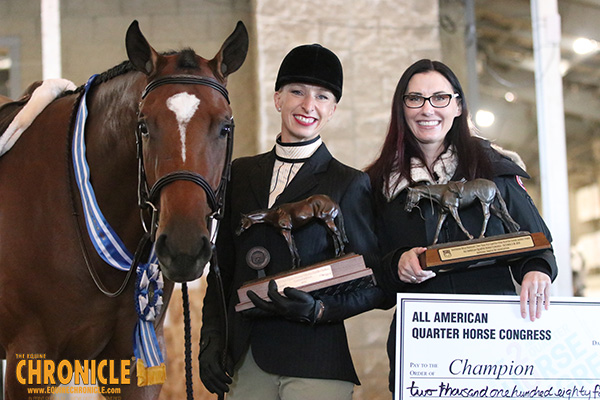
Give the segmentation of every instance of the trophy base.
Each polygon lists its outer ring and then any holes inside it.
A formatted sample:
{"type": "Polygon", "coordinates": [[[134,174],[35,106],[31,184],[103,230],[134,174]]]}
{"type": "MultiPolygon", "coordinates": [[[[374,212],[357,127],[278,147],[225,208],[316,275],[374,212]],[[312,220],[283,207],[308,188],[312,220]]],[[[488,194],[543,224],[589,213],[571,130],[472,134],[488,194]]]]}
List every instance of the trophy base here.
{"type": "Polygon", "coordinates": [[[543,233],[515,232],[491,237],[439,244],[428,247],[426,251],[418,257],[422,268],[428,270],[432,270],[437,273],[444,272],[459,268],[466,268],[483,266],[491,264],[500,259],[514,259],[548,249],[552,246],[543,233]]]}
{"type": "Polygon", "coordinates": [[[281,293],[285,287],[293,287],[307,292],[323,294],[332,294],[354,290],[375,285],[375,280],[372,270],[366,267],[362,255],[348,254],[347,255],[302,268],[288,271],[247,282],[238,289],[239,303],[234,307],[237,312],[256,307],[247,296],[247,291],[251,290],[264,300],[270,301],[267,294],[269,281],[274,279],[281,293]]]}

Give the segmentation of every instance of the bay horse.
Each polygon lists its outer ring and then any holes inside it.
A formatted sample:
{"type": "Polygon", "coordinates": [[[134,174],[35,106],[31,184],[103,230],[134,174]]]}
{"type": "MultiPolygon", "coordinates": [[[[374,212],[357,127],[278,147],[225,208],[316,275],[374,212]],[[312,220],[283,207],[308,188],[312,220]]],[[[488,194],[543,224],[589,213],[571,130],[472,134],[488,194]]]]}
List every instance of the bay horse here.
{"type": "Polygon", "coordinates": [[[327,195],[317,194],[297,202],[283,204],[271,209],[255,211],[241,216],[240,224],[236,232],[238,236],[255,224],[260,223],[265,223],[276,228],[286,241],[293,259],[293,268],[297,268],[300,263],[300,257],[293,236],[292,231],[303,226],[316,219],[325,225],[333,239],[336,257],[343,255],[345,246],[348,241],[345,230],[342,214],[338,204],[327,195]],[[336,225],[336,219],[339,226],[336,225]]]}
{"type": "MultiPolygon", "coordinates": [[[[157,316],[144,314],[145,319],[156,332],[156,343],[164,353],[163,323],[165,311],[175,283],[197,280],[212,255],[211,217],[220,211],[224,188],[229,174],[233,128],[232,111],[226,89],[227,77],[240,68],[248,51],[248,33],[240,21],[212,60],[204,59],[188,48],[178,52],[157,53],[147,41],[135,20],[126,33],[127,61],[97,76],[87,84],[56,99],[38,116],[9,151],[0,158],[0,357],[7,360],[5,400],[29,399],[29,388],[40,389],[60,383],[60,370],[37,370],[36,360],[44,359],[44,367],[60,365],[59,361],[87,360],[108,378],[109,368],[100,371],[100,364],[114,359],[114,376],[121,377],[121,361],[130,362],[134,354],[132,338],[140,318],[136,309],[145,306],[137,290],[139,281],[147,281],[157,271],[132,271],[138,279],[127,279],[133,269],[118,270],[109,265],[96,246],[104,246],[109,235],[102,234],[98,243],[88,234],[95,225],[88,225],[84,190],[79,187],[79,173],[87,173],[95,195],[92,200],[125,248],[123,257],[132,255],[137,246],[144,249],[141,258],[155,257],[166,280],[157,277],[145,290],[156,311],[163,310],[157,316]],[[81,147],[73,143],[79,128],[85,128],[85,138],[81,143],[88,166],[77,165],[75,154],[81,147]],[[155,240],[154,250],[149,250],[142,238],[155,240]],[[154,295],[162,291],[163,299],[158,301],[154,295]],[[79,120],[87,111],[87,121],[79,120]],[[34,363],[18,364],[24,359],[34,363]],[[39,374],[46,380],[37,382],[39,374]]],[[[139,361],[131,364],[130,382],[117,378],[118,383],[98,381],[99,389],[115,386],[120,399],[157,399],[162,385],[136,381],[135,376],[140,369],[139,361]]]]}
{"type": "Polygon", "coordinates": [[[409,212],[424,198],[435,201],[439,206],[440,211],[435,236],[432,244],[437,244],[442,225],[450,212],[460,228],[470,240],[474,238],[463,225],[459,215],[459,209],[470,205],[477,201],[481,204],[484,217],[479,237],[483,238],[490,218],[490,211],[499,218],[510,232],[518,232],[519,224],[510,216],[505,203],[495,183],[490,180],[479,178],[468,182],[451,181],[447,184],[417,186],[409,189],[405,206],[405,210],[409,212]],[[493,202],[497,201],[497,205],[493,202]]]}

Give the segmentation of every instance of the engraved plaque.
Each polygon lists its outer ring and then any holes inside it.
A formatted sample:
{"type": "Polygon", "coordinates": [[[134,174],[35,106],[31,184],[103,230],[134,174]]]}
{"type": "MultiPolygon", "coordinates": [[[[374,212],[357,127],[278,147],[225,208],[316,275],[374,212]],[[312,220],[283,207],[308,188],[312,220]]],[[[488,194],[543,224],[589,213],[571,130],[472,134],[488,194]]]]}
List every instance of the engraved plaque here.
{"type": "Polygon", "coordinates": [[[354,254],[347,255],[303,268],[288,271],[248,282],[238,289],[239,302],[235,308],[238,312],[255,307],[247,295],[247,291],[251,290],[264,300],[270,301],[267,294],[269,280],[275,280],[281,293],[285,287],[292,287],[309,292],[321,291],[326,292],[342,292],[376,284],[372,269],[365,267],[363,256],[354,254]]]}
{"type": "Polygon", "coordinates": [[[442,272],[455,268],[474,267],[481,265],[486,265],[499,259],[517,258],[550,248],[550,244],[543,233],[516,232],[508,234],[457,242],[453,242],[429,246],[425,252],[421,254],[419,258],[422,268],[442,272]]]}

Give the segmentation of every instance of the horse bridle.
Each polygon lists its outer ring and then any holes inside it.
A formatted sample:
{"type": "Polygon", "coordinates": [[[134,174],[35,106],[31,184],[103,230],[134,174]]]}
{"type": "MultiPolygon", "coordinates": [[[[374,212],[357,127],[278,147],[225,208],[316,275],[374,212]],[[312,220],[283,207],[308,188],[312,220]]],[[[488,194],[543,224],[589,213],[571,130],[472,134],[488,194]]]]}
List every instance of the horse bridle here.
{"type": "MultiPolygon", "coordinates": [[[[227,306],[217,258],[215,242],[219,223],[223,215],[223,206],[226,187],[230,177],[233,147],[234,123],[233,116],[230,121],[227,136],[226,158],[220,182],[215,191],[203,176],[195,172],[184,170],[171,172],[158,179],[149,190],[148,186],[143,161],[141,129],[139,123],[136,132],[136,141],[138,164],[138,203],[143,214],[143,209],[151,208],[152,216],[150,232],[146,228],[143,215],[141,217],[142,223],[150,242],[154,242],[158,223],[159,206],[157,206],[161,190],[166,186],[176,181],[183,180],[192,182],[198,185],[205,191],[208,202],[212,212],[207,221],[209,230],[212,254],[210,264],[215,274],[218,285],[224,315],[225,343],[228,343],[227,306]]],[[[194,84],[207,86],[220,92],[230,105],[228,93],[224,86],[209,78],[191,75],[171,75],[154,80],[147,85],[142,94],[142,100],[153,90],[165,84],[194,84]]],[[[187,399],[193,399],[192,384],[190,330],[189,301],[186,282],[182,286],[182,293],[184,314],[186,383],[186,389],[187,399]]],[[[223,350],[222,359],[223,366],[227,351],[227,344],[223,350]]]]}
{"type": "MultiPolygon", "coordinates": [[[[94,282],[99,290],[108,297],[116,297],[123,293],[132,274],[138,265],[149,256],[151,245],[155,238],[159,209],[156,205],[161,189],[172,182],[179,180],[191,181],[199,185],[205,191],[212,213],[208,219],[208,225],[212,250],[211,264],[220,281],[220,274],[216,260],[215,240],[219,222],[222,217],[225,191],[230,175],[233,141],[234,122],[231,117],[227,139],[226,158],[220,182],[216,190],[212,188],[205,178],[199,174],[191,171],[176,171],[168,174],[159,179],[149,191],[142,156],[142,144],[140,128],[136,129],[136,140],[138,164],[138,203],[140,208],[142,224],[145,231],[137,246],[132,263],[124,280],[116,291],[108,290],[93,267],[83,239],[83,229],[78,218],[76,218],[79,242],[87,268],[94,282]],[[143,213],[148,207],[152,208],[152,226],[149,233],[145,223],[143,213]]],[[[223,95],[229,104],[228,93],[224,86],[209,78],[191,75],[171,75],[154,80],[148,84],[142,94],[142,99],[151,91],[160,86],[167,84],[199,84],[213,88],[223,95]]],[[[74,216],[78,215],[75,205],[75,193],[71,191],[71,201],[74,216]]],[[[73,171],[70,167],[68,173],[70,178],[74,180],[73,171]]],[[[86,92],[82,91],[82,95],[86,92]]]]}
{"type": "MultiPolygon", "coordinates": [[[[136,139],[138,166],[138,203],[142,211],[150,207],[152,213],[151,226],[149,232],[142,215],[142,224],[146,232],[150,234],[151,241],[154,242],[158,221],[159,208],[158,203],[161,190],[166,186],[176,181],[184,180],[195,183],[205,191],[208,203],[212,211],[208,221],[220,220],[222,216],[225,191],[230,175],[233,146],[234,124],[233,118],[231,118],[227,135],[226,157],[220,182],[215,191],[205,178],[196,172],[185,170],[171,172],[158,179],[149,190],[143,160],[143,150],[140,124],[136,130],[136,139]]],[[[219,83],[206,77],[191,75],[170,75],[151,81],[144,90],[141,97],[142,100],[153,90],[163,85],[170,84],[192,84],[208,86],[222,94],[230,105],[230,102],[227,89],[219,83]]],[[[212,237],[217,232],[210,222],[209,229],[212,237]]],[[[210,241],[214,246],[214,236],[210,241]]]]}

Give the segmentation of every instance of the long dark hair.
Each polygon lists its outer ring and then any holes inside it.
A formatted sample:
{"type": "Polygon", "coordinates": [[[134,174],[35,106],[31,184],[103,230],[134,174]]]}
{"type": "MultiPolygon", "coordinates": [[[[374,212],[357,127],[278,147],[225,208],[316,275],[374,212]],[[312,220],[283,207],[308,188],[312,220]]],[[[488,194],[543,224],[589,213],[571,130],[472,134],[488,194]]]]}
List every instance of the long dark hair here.
{"type": "Polygon", "coordinates": [[[422,59],[409,66],[399,80],[393,98],[390,123],[380,155],[366,170],[370,178],[373,189],[378,197],[383,193],[383,188],[388,189],[389,177],[392,172],[397,172],[412,184],[410,169],[411,157],[417,157],[425,163],[425,157],[419,146],[415,137],[406,123],[403,104],[403,97],[406,92],[410,80],[415,74],[436,71],[446,78],[452,86],[455,92],[459,95],[456,100],[461,102],[462,112],[460,116],[456,117],[452,126],[445,138],[445,149],[452,143],[457,152],[459,162],[457,172],[468,180],[478,177],[489,177],[491,168],[489,161],[484,155],[474,136],[472,135],[467,104],[461,84],[452,70],[442,62],[422,59]]]}

